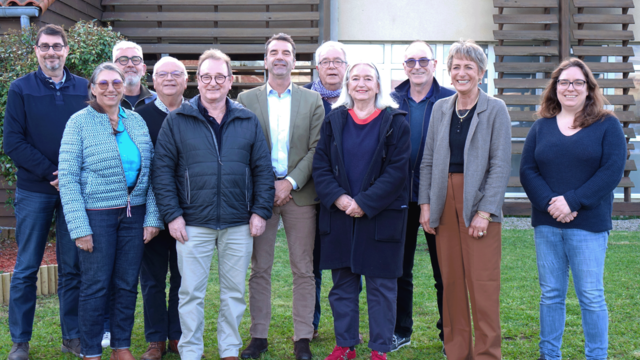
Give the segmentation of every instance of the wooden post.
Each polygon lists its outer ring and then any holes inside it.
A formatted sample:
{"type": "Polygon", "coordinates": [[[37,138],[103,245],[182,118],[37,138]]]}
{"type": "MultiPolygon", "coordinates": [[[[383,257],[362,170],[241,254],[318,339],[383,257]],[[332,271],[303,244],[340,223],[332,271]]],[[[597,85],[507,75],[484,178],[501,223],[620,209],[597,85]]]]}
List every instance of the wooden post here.
{"type": "Polygon", "coordinates": [[[49,290],[48,273],[48,267],[46,266],[41,266],[39,271],[40,273],[42,295],[48,295],[50,294],[49,290]]]}
{"type": "Polygon", "coordinates": [[[7,273],[3,274],[2,275],[2,283],[3,299],[3,303],[8,306],[9,305],[10,293],[11,274],[7,273]]]}
{"type": "Polygon", "coordinates": [[[41,276],[41,272],[39,269],[37,275],[36,288],[36,295],[38,296],[42,295],[41,276]]]}
{"type": "Polygon", "coordinates": [[[3,284],[2,279],[0,276],[0,304],[4,304],[4,297],[3,284]]]}
{"type": "Polygon", "coordinates": [[[50,294],[56,294],[57,292],[57,284],[55,274],[57,269],[57,265],[49,265],[47,266],[48,270],[48,280],[50,292],[50,294]]]}
{"type": "Polygon", "coordinates": [[[570,0],[559,0],[559,30],[560,62],[567,59],[571,56],[570,52],[571,46],[571,25],[570,0]]]}

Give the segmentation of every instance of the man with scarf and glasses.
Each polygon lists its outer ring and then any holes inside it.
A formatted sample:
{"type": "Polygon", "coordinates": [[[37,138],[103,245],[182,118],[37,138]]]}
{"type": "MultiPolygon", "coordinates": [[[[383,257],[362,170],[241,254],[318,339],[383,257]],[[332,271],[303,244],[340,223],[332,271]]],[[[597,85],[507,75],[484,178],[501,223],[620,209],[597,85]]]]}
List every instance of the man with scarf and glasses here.
{"type": "MultiPolygon", "coordinates": [[[[334,41],[327,41],[318,48],[315,53],[316,68],[319,78],[303,87],[317,92],[321,95],[326,117],[330,113],[332,104],[336,102],[341,93],[342,83],[347,66],[346,56],[346,52],[342,43],[334,41]]],[[[313,270],[315,279],[316,291],[316,298],[313,322],[314,329],[313,338],[319,337],[318,329],[321,313],[320,299],[322,279],[322,273],[319,266],[320,262],[321,246],[317,223],[320,209],[320,204],[316,204],[316,209],[317,213],[316,218],[316,232],[313,256],[313,270]]]]}

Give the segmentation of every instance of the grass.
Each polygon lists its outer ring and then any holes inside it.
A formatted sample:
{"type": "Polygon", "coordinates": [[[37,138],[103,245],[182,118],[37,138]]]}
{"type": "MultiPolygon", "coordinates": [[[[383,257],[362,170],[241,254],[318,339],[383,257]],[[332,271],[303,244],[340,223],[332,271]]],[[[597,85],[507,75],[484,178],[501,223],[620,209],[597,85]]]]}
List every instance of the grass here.
{"type": "MultiPolygon", "coordinates": [[[[539,311],[539,291],[532,230],[504,230],[503,237],[501,316],[503,343],[503,359],[534,359],[538,357],[539,311]]],[[[609,359],[640,359],[640,264],[638,260],[640,237],[637,232],[612,232],[607,253],[605,278],[606,294],[610,315],[609,359]]],[[[444,359],[440,353],[441,347],[435,327],[437,316],[435,293],[424,237],[419,239],[415,263],[414,332],[411,345],[389,355],[389,359],[444,359]]],[[[264,360],[293,359],[291,304],[292,284],[286,242],[281,231],[277,242],[276,259],[273,272],[273,306],[270,336],[270,351],[261,358],[264,360]]],[[[31,342],[31,359],[73,359],[72,355],[60,354],[60,331],[58,315],[58,300],[56,296],[44,296],[38,298],[33,338],[31,342]]],[[[567,303],[567,321],[563,346],[564,359],[584,359],[584,343],[579,305],[571,283],[567,303]]],[[[213,264],[206,299],[205,355],[207,359],[218,359],[216,331],[218,288],[217,264],[213,264]]],[[[320,338],[311,343],[315,359],[324,359],[335,345],[331,313],[327,298],[331,284],[330,273],[325,270],[322,302],[323,314],[320,325],[320,338]]],[[[132,345],[133,354],[139,358],[146,349],[144,336],[141,295],[139,296],[132,345]]],[[[1,306],[0,314],[0,358],[6,359],[11,343],[8,326],[8,307],[1,306]]],[[[358,359],[369,359],[369,350],[366,345],[368,330],[365,292],[361,297],[361,329],[366,343],[357,347],[358,359]]],[[[247,309],[240,330],[246,345],[249,339],[250,316],[247,309]]],[[[164,356],[165,360],[179,359],[177,355],[164,356]]],[[[106,350],[102,358],[109,358],[106,350]]]]}

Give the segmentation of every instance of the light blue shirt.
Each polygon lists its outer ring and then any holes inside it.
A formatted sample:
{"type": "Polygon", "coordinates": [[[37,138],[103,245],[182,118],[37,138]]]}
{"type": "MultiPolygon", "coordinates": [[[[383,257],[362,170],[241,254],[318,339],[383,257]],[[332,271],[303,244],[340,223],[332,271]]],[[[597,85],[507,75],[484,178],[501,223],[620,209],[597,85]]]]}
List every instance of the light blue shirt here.
{"type": "Polygon", "coordinates": [[[122,107],[120,107],[119,120],[117,131],[119,132],[116,136],[116,140],[127,184],[127,187],[133,187],[136,185],[138,176],[141,168],[141,155],[139,150],[129,135],[124,126],[122,119],[127,117],[122,107]]]}
{"type": "MultiPolygon", "coordinates": [[[[268,109],[271,139],[272,148],[271,149],[271,158],[273,170],[277,177],[286,176],[288,171],[289,131],[290,125],[292,84],[290,84],[283,94],[279,96],[277,92],[267,83],[267,91],[268,109]]],[[[287,176],[286,179],[291,182],[294,190],[298,188],[297,184],[293,178],[287,176]]]]}

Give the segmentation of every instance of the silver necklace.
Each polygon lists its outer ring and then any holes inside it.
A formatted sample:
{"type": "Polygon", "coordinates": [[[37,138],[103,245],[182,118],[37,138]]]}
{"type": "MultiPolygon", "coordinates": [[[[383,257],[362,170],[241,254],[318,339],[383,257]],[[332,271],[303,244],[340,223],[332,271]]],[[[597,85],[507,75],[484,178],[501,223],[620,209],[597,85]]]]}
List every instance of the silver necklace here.
{"type": "Polygon", "coordinates": [[[459,95],[456,99],[455,108],[456,114],[459,118],[461,122],[462,122],[464,118],[465,118],[469,115],[470,111],[476,104],[479,98],[479,94],[480,95],[479,93],[474,103],[470,108],[469,111],[466,112],[464,116],[461,116],[458,111],[458,103],[459,95]]]}

